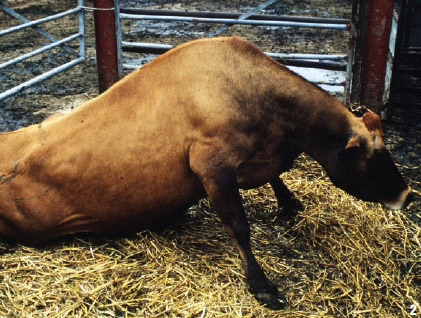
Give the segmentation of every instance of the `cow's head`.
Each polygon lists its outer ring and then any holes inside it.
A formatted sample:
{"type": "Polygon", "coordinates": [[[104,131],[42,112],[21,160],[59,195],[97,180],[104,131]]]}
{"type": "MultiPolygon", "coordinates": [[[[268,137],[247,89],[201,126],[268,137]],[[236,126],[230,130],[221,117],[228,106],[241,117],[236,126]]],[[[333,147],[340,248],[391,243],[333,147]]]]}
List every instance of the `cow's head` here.
{"type": "Polygon", "coordinates": [[[383,203],[387,208],[395,210],[405,208],[409,202],[411,197],[411,188],[406,184],[384,145],[383,140],[383,132],[379,116],[373,113],[366,113],[363,117],[358,119],[362,124],[357,131],[348,141],[347,145],[343,148],[338,150],[335,160],[329,165],[328,174],[333,183],[347,192],[363,200],[383,203]]]}

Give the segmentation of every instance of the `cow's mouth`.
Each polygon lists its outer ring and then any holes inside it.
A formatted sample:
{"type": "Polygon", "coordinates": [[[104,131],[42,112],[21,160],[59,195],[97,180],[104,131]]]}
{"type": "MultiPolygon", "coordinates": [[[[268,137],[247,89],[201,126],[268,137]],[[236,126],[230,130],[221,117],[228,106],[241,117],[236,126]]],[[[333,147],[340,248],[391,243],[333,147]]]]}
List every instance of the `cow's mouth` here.
{"type": "Polygon", "coordinates": [[[389,209],[394,210],[398,210],[405,209],[413,199],[412,189],[408,186],[405,190],[401,192],[401,193],[398,197],[394,202],[383,202],[384,206],[389,209]]]}

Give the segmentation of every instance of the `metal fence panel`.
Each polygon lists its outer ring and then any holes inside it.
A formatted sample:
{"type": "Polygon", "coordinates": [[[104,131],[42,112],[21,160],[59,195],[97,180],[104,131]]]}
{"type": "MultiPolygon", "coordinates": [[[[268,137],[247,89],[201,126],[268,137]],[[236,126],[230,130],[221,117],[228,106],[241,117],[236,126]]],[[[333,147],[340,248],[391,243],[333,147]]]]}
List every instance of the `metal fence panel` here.
{"type": "Polygon", "coordinates": [[[32,21],[30,21],[12,10],[0,2],[0,8],[6,12],[24,23],[5,30],[0,31],[0,37],[15,32],[31,27],[44,36],[49,39],[52,43],[30,52],[8,61],[0,64],[0,69],[3,69],[9,66],[23,61],[29,58],[65,44],[76,39],[79,39],[79,54],[75,53],[72,49],[67,48],[67,51],[73,55],[77,55],[78,57],[67,63],[61,65],[55,68],[12,88],[0,93],[0,101],[10,97],[32,86],[57,74],[85,61],[86,59],[85,32],[85,23],[83,5],[83,0],[78,0],[78,7],[70,10],[40,19],[32,21]],[[78,24],[79,28],[78,33],[72,35],[62,40],[57,40],[49,34],[40,28],[35,26],[40,24],[55,20],[73,14],[77,14],[78,24]]]}

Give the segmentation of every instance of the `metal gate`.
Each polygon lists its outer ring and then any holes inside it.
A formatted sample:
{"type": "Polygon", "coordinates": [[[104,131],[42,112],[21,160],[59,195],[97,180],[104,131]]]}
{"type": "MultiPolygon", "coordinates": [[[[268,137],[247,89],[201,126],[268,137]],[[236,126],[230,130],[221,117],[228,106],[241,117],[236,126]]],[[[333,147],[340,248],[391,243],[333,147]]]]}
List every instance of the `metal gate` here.
{"type": "MultiPolygon", "coordinates": [[[[289,65],[346,71],[346,101],[361,102],[376,111],[380,111],[388,99],[388,86],[390,82],[392,65],[396,73],[397,68],[388,62],[388,54],[393,52],[393,48],[388,44],[393,43],[395,29],[393,25],[392,12],[394,1],[412,4],[420,0],[352,0],[352,20],[286,16],[261,15],[256,13],[275,1],[269,0],[244,14],[220,12],[204,12],[164,10],[119,9],[119,0],[93,0],[96,35],[97,60],[100,91],[104,90],[119,79],[122,75],[123,68],[130,69],[136,67],[132,64],[122,62],[122,51],[161,54],[173,47],[169,44],[135,43],[123,41],[120,25],[120,19],[135,19],[161,21],[183,21],[191,23],[218,23],[224,25],[219,31],[235,24],[248,25],[261,25],[281,27],[334,29],[340,32],[349,31],[349,50],[344,54],[335,55],[321,54],[295,54],[266,52],[275,59],[281,59],[289,65]]],[[[4,5],[0,0],[0,9],[25,23],[21,25],[0,31],[0,37],[30,27],[50,40],[50,44],[14,59],[0,64],[0,70],[31,57],[56,47],[61,47],[72,40],[79,39],[79,52],[74,52],[68,48],[62,47],[76,58],[69,62],[27,81],[0,94],[0,101],[73,66],[85,61],[85,41],[83,0],[78,0],[78,7],[55,15],[34,21],[29,21],[4,5]],[[79,32],[62,40],[57,40],[37,26],[39,25],[72,14],[78,14],[79,32]]],[[[217,32],[208,36],[217,35],[217,32]]]]}
{"type": "MultiPolygon", "coordinates": [[[[214,23],[225,24],[230,26],[235,24],[244,25],[308,28],[329,29],[342,31],[347,29],[350,21],[345,19],[314,18],[308,17],[279,16],[259,15],[250,15],[248,19],[241,19],[241,14],[229,14],[221,12],[190,12],[180,11],[158,10],[126,9],[120,8],[120,19],[127,19],[148,20],[163,21],[177,21],[197,23],[214,23]]],[[[343,64],[332,62],[334,61],[347,61],[347,54],[336,55],[322,54],[306,54],[278,53],[266,52],[266,54],[276,59],[281,59],[290,65],[297,66],[311,67],[324,69],[345,71],[347,67],[343,64]]],[[[148,43],[134,43],[122,41],[122,51],[145,53],[146,52],[162,53],[172,48],[172,45],[167,45],[148,43]]],[[[123,68],[132,69],[133,65],[127,64],[123,64],[123,68]]],[[[210,37],[221,33],[217,31],[213,33],[210,37]]]]}
{"type": "Polygon", "coordinates": [[[43,53],[56,47],[62,47],[69,54],[70,54],[76,58],[67,63],[61,65],[12,88],[0,93],[0,101],[10,97],[40,82],[83,62],[86,60],[85,47],[85,23],[83,5],[83,0],[78,0],[78,7],[70,10],[40,19],[32,21],[30,21],[5,5],[0,0],[0,9],[24,23],[1,31],[0,32],[0,37],[28,28],[32,28],[37,32],[48,39],[52,43],[30,52],[0,64],[0,70],[39,54],[43,53]],[[48,33],[38,27],[38,25],[64,17],[77,13],[79,29],[77,33],[63,39],[59,40],[56,39],[48,33]],[[62,46],[76,39],[79,39],[79,52],[76,52],[68,47],[62,46]]]}
{"type": "MultiPolygon", "coordinates": [[[[96,18],[96,26],[101,29],[105,26],[113,25],[116,29],[116,36],[114,40],[109,36],[101,42],[97,37],[97,53],[107,49],[107,54],[103,53],[104,60],[98,59],[99,81],[100,91],[103,91],[114,82],[109,78],[121,77],[123,69],[134,69],[140,66],[133,63],[122,63],[122,52],[132,52],[161,54],[172,48],[172,44],[140,43],[124,42],[119,20],[128,19],[132,20],[175,21],[194,23],[211,23],[224,25],[216,31],[207,36],[211,37],[217,35],[223,30],[233,25],[253,25],[279,27],[327,29],[334,30],[341,32],[346,31],[350,32],[352,28],[350,26],[351,21],[347,19],[341,19],[306,17],[290,16],[262,15],[256,13],[277,1],[273,0],[267,1],[246,13],[209,12],[164,10],[151,10],[127,8],[119,8],[119,0],[93,0],[94,6],[98,9],[106,9],[115,8],[115,21],[109,21],[113,17],[105,11],[97,11],[102,16],[96,18]],[[110,44],[115,40],[116,51],[111,53],[110,44]],[[109,63],[116,64],[116,67],[106,67],[109,63]],[[112,57],[114,52],[116,58],[112,57]]],[[[352,50],[343,54],[305,54],[264,52],[275,59],[281,60],[290,66],[307,67],[343,71],[350,75],[353,58],[352,50]]],[[[347,81],[338,84],[345,85],[350,81],[348,76],[347,81]]]]}

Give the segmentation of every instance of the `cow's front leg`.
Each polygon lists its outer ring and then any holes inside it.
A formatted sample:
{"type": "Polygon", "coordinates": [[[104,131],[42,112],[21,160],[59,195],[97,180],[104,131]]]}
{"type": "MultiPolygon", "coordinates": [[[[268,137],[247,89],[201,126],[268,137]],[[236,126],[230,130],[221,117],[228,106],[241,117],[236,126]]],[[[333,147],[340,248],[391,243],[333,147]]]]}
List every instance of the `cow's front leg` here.
{"type": "Polygon", "coordinates": [[[283,208],[283,215],[288,217],[292,217],[296,216],[297,212],[303,210],[303,207],[300,201],[294,197],[294,196],[279,177],[277,177],[270,181],[270,184],[274,192],[278,202],[278,208],[282,206],[283,208]]]}
{"type": "Polygon", "coordinates": [[[270,282],[257,262],[252,252],[250,244],[250,229],[243,207],[240,196],[235,171],[230,168],[214,162],[210,164],[200,163],[192,164],[192,169],[201,180],[204,187],[222,222],[240,254],[243,264],[249,289],[256,299],[264,305],[273,309],[283,309],[286,305],[286,299],[279,294],[276,286],[270,282]]]}

